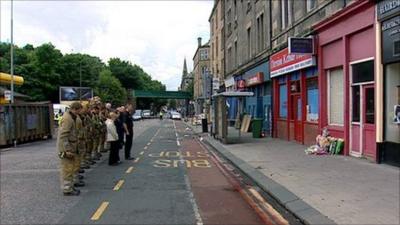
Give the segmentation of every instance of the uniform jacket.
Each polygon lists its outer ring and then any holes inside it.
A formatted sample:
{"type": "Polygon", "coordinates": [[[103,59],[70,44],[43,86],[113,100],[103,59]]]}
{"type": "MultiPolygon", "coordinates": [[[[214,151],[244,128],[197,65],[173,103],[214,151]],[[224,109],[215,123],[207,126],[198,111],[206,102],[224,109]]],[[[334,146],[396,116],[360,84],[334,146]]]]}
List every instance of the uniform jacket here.
{"type": "Polygon", "coordinates": [[[77,153],[78,136],[78,132],[76,124],[76,116],[69,112],[65,112],[63,116],[62,121],[59,128],[57,140],[57,147],[59,152],[66,152],[77,153]]]}

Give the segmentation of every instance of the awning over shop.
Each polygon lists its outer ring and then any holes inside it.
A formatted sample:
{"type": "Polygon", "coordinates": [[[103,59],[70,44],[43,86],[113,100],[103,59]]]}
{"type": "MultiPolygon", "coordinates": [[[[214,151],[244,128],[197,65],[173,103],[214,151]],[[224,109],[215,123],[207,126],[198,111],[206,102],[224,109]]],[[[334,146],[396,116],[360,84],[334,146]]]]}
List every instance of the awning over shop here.
{"type": "Polygon", "coordinates": [[[232,91],[226,91],[228,92],[224,92],[218,93],[213,95],[212,97],[222,96],[227,97],[249,97],[254,96],[254,92],[248,92],[232,91]]]}

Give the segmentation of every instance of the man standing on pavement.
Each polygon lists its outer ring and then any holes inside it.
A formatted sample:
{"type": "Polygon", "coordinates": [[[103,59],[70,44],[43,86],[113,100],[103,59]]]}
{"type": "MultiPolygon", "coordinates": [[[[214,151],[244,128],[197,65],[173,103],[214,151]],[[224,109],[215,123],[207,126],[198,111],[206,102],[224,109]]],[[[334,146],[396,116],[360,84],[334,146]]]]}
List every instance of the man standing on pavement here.
{"type": "Polygon", "coordinates": [[[133,105],[131,104],[127,104],[126,107],[126,112],[124,113],[123,120],[123,124],[125,132],[125,140],[126,138],[125,145],[125,159],[128,160],[132,160],[135,158],[131,157],[131,150],[133,138],[133,120],[132,116],[133,112],[133,105]]]}
{"type": "Polygon", "coordinates": [[[72,103],[68,112],[64,114],[60,126],[57,139],[57,144],[58,154],[60,158],[61,162],[61,170],[62,190],[64,195],[67,196],[79,195],[80,191],[74,188],[74,166],[78,156],[78,131],[76,125],[76,120],[79,113],[83,106],[78,102],[72,103]]]}

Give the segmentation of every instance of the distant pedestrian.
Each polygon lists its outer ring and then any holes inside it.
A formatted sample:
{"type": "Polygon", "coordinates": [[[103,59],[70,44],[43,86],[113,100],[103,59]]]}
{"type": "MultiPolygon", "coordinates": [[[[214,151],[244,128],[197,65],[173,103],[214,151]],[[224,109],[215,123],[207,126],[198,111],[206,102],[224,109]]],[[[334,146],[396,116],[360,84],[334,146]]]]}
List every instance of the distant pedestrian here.
{"type": "Polygon", "coordinates": [[[118,135],[116,126],[115,125],[115,121],[118,117],[116,113],[114,112],[110,112],[109,114],[109,118],[107,118],[106,122],[107,132],[107,136],[106,141],[109,143],[110,147],[110,151],[108,164],[110,165],[114,165],[118,164],[119,160],[119,147],[120,147],[118,135]]]}
{"type": "Polygon", "coordinates": [[[132,104],[128,104],[126,107],[126,112],[124,112],[123,120],[123,124],[125,132],[125,159],[128,160],[132,160],[135,158],[131,157],[131,152],[133,137],[133,120],[132,116],[133,110],[133,106],[132,104]]]}

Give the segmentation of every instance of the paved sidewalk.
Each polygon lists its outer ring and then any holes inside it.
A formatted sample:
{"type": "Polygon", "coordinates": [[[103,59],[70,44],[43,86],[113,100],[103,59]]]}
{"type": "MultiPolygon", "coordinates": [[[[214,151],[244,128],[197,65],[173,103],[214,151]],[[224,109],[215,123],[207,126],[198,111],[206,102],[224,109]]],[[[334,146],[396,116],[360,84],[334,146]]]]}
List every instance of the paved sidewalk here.
{"type": "Polygon", "coordinates": [[[266,138],[262,139],[244,138],[242,144],[224,145],[207,136],[206,140],[214,147],[222,148],[236,158],[245,162],[254,169],[261,172],[265,177],[260,179],[272,180],[281,185],[294,194],[299,199],[307,203],[334,222],[338,224],[399,224],[400,205],[399,192],[399,184],[400,174],[398,168],[371,163],[365,160],[346,156],[320,156],[308,155],[304,153],[305,146],[277,139],[266,138]]]}

